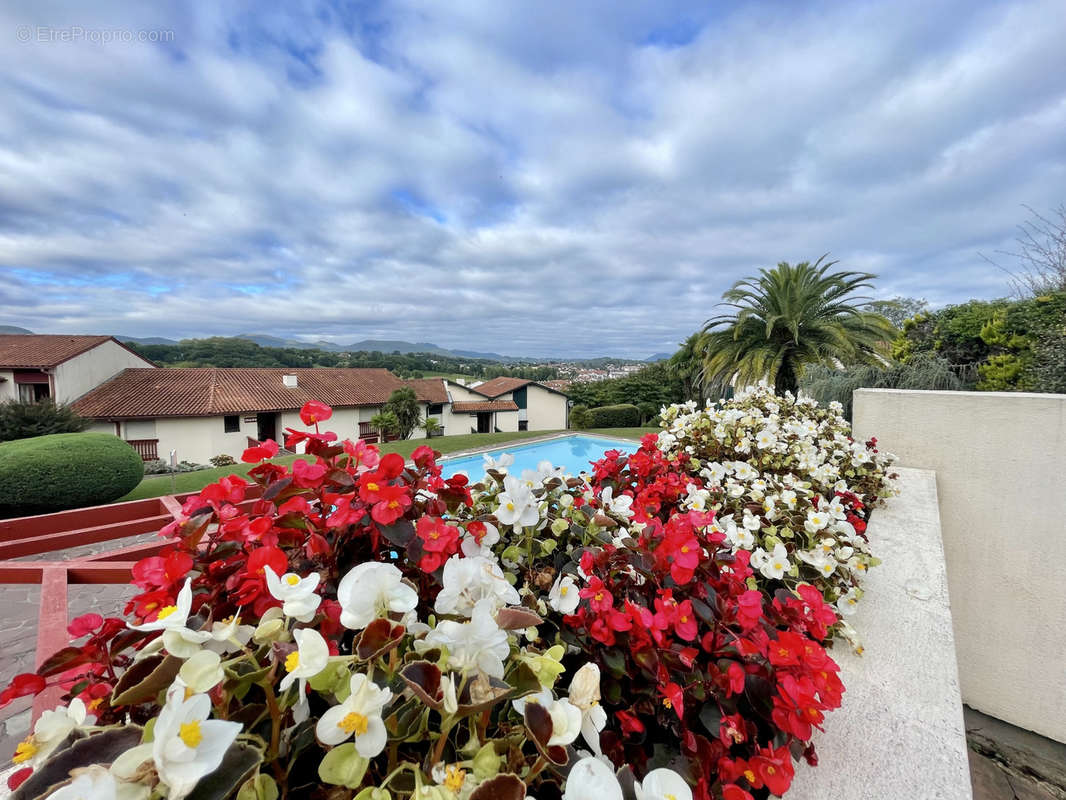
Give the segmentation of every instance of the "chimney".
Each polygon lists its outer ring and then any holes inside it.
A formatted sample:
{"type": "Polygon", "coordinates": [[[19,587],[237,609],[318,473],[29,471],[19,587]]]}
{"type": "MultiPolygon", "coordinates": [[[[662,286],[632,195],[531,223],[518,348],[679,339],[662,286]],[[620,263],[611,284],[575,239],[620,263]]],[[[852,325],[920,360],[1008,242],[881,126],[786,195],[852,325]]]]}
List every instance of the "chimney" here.
{"type": "Polygon", "coordinates": [[[295,374],[287,374],[283,376],[283,383],[285,387],[290,388],[298,388],[298,376],[295,374]]]}

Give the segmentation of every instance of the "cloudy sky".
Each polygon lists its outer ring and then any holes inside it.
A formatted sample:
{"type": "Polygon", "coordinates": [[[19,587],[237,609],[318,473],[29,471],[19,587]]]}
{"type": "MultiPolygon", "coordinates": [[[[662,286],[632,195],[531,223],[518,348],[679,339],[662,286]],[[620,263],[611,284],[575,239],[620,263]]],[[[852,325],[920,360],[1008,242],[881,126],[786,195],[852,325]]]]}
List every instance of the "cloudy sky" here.
{"type": "Polygon", "coordinates": [[[670,349],[710,315],[724,288],[761,267],[832,253],[846,268],[878,272],[877,296],[920,296],[936,304],[1008,294],[1007,278],[979,257],[1009,245],[1029,205],[1043,211],[1066,201],[1066,19],[1061,2],[705,2],[601,0],[388,0],[355,4],[133,3],[25,1],[0,9],[0,322],[46,332],[182,337],[257,332],[304,339],[394,338],[525,355],[646,355],[670,349]]]}

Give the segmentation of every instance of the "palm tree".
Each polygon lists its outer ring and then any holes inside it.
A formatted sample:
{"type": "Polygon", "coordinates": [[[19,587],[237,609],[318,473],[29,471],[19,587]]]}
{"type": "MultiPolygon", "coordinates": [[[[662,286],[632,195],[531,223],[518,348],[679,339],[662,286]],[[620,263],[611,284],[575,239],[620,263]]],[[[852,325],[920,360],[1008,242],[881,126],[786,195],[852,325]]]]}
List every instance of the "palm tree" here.
{"type": "Polygon", "coordinates": [[[706,350],[704,343],[705,335],[703,331],[697,331],[691,335],[681,344],[680,348],[667,362],[667,370],[682,382],[683,390],[686,399],[701,401],[702,364],[706,350]]]}
{"type": "Polygon", "coordinates": [[[750,384],[763,380],[772,381],[776,393],[796,392],[805,364],[885,364],[884,343],[895,336],[895,328],[882,316],[860,308],[869,298],[852,295],[857,290],[871,286],[872,274],[853,272],[828,272],[837,262],[823,263],[825,255],[813,264],[780,262],[775,268],[760,270],[760,277],[741,280],[723,295],[724,304],[736,311],[716,316],[704,325],[703,383],[722,390],[731,383],[750,384]]]}

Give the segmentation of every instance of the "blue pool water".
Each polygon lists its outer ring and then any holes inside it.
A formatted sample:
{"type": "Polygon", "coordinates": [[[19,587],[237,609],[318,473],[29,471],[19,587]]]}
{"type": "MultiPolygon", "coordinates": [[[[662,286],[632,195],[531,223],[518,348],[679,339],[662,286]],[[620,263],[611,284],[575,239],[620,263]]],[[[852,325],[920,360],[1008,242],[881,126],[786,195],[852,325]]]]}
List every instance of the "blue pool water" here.
{"type": "MultiPolygon", "coordinates": [[[[519,477],[523,470],[535,470],[539,462],[546,460],[557,466],[565,467],[566,472],[574,474],[589,469],[590,463],[600,459],[607,450],[619,450],[626,453],[634,453],[639,447],[639,441],[613,439],[582,435],[573,435],[551,440],[527,444],[512,445],[488,451],[488,455],[497,458],[504,453],[511,453],[515,458],[514,464],[508,467],[508,473],[519,477]]],[[[483,452],[475,455],[442,460],[441,464],[443,477],[449,477],[460,471],[465,472],[473,482],[484,476],[483,452]]]]}

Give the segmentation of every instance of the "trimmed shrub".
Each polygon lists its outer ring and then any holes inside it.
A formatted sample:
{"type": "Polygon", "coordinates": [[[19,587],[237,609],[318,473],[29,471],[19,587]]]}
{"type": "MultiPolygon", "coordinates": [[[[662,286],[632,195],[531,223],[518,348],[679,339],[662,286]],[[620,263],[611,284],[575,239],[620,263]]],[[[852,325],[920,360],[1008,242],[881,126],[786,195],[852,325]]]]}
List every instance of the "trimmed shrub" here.
{"type": "Polygon", "coordinates": [[[590,409],[588,413],[589,427],[594,428],[607,428],[638,427],[641,423],[641,411],[634,404],[619,404],[598,407],[590,409]]]}
{"type": "Polygon", "coordinates": [[[28,403],[15,400],[10,400],[0,403],[0,442],[17,440],[59,433],[82,432],[90,425],[90,421],[80,417],[67,405],[57,404],[49,398],[35,403],[28,403]]]}
{"type": "Polygon", "coordinates": [[[569,427],[573,429],[582,429],[590,427],[589,422],[589,410],[587,406],[581,404],[577,404],[570,409],[569,418],[569,427]]]}
{"type": "Polygon", "coordinates": [[[130,445],[112,434],[98,433],[66,433],[38,437],[0,444],[0,517],[12,517],[51,512],[111,502],[132,490],[143,478],[144,471],[142,459],[130,445]]]}

